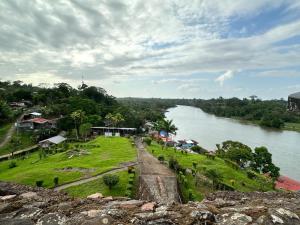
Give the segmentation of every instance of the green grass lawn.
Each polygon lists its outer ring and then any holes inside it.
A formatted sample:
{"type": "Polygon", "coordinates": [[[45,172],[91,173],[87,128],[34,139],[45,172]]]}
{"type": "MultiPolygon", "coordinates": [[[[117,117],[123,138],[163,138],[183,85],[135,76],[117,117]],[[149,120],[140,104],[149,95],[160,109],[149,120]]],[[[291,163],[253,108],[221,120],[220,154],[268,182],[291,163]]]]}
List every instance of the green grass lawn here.
{"type": "MultiPolygon", "coordinates": [[[[160,145],[155,142],[152,142],[151,146],[148,147],[148,151],[156,156],[163,155],[166,161],[167,161],[172,157],[176,158],[180,165],[181,165],[185,168],[193,169],[193,162],[197,162],[197,170],[202,174],[205,170],[214,169],[222,174],[224,183],[232,186],[231,180],[234,180],[234,186],[235,190],[245,192],[263,190],[271,190],[273,185],[264,178],[261,175],[259,181],[248,178],[246,172],[242,170],[236,170],[231,167],[225,163],[223,159],[216,157],[215,160],[209,159],[204,155],[196,154],[183,154],[179,151],[176,151],[172,148],[162,149],[160,145]]],[[[198,201],[203,198],[203,194],[210,192],[211,190],[203,185],[198,186],[196,187],[195,183],[195,179],[190,175],[187,176],[188,186],[198,201]]],[[[187,190],[183,190],[184,193],[187,190]]]]}
{"type": "Polygon", "coordinates": [[[127,171],[123,171],[119,172],[113,173],[114,175],[118,175],[120,180],[118,184],[110,190],[104,183],[102,178],[83,184],[65,189],[66,192],[70,195],[76,197],[86,197],[89,195],[99,192],[103,194],[103,196],[125,196],[126,189],[128,183],[129,175],[127,171]]]}
{"type": "Polygon", "coordinates": [[[7,123],[9,124],[1,125],[0,128],[0,141],[1,143],[4,139],[4,137],[12,125],[12,123],[7,123]]]}
{"type": "MultiPolygon", "coordinates": [[[[15,131],[12,138],[19,138],[20,144],[17,145],[14,150],[17,151],[31,146],[35,144],[32,139],[32,133],[30,132],[21,132],[17,135],[15,131]]],[[[14,148],[11,142],[8,142],[7,144],[0,148],[0,155],[2,155],[6,154],[11,153],[12,149],[14,148]]]]}
{"type": "MultiPolygon", "coordinates": [[[[131,144],[131,140],[126,138],[120,137],[106,138],[102,136],[83,144],[86,145],[91,144],[101,146],[85,149],[91,153],[88,155],[76,156],[69,159],[65,152],[55,154],[39,160],[39,153],[37,152],[30,154],[27,158],[15,160],[17,164],[17,167],[10,169],[8,168],[9,164],[12,160],[0,162],[0,180],[10,181],[30,185],[34,185],[37,180],[44,180],[44,187],[50,188],[54,186],[53,180],[55,176],[59,176],[59,184],[71,182],[87,176],[95,175],[113,168],[118,167],[121,162],[136,161],[136,150],[131,144]],[[95,171],[88,173],[80,171],[64,171],[58,170],[66,167],[92,169],[95,171]]],[[[76,144],[77,143],[73,143],[70,148],[76,144]]]]}

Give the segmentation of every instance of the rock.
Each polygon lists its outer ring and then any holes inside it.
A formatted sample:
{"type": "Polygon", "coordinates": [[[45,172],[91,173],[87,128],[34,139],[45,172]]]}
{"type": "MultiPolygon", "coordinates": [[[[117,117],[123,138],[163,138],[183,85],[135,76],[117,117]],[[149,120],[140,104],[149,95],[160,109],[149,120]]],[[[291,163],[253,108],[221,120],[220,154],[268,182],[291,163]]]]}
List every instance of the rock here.
{"type": "Polygon", "coordinates": [[[104,197],[103,200],[108,201],[112,201],[113,199],[113,197],[111,196],[107,196],[109,197],[104,197]]]}
{"type": "Polygon", "coordinates": [[[0,224],[3,225],[35,225],[35,224],[32,220],[25,218],[27,219],[0,219],[0,224]]]}
{"type": "Polygon", "coordinates": [[[81,213],[88,216],[89,217],[93,218],[101,215],[103,211],[101,210],[96,210],[95,209],[91,210],[82,212],[81,213]]]}
{"type": "Polygon", "coordinates": [[[299,219],[298,215],[288,210],[281,208],[280,208],[276,210],[278,213],[284,216],[287,216],[292,219],[294,218],[298,220],[299,220],[299,219]]]}
{"type": "Polygon", "coordinates": [[[141,211],[154,211],[155,207],[155,204],[157,203],[151,202],[149,203],[147,203],[143,205],[142,204],[141,211]]]}
{"type": "Polygon", "coordinates": [[[107,225],[105,224],[109,225],[112,224],[113,220],[110,216],[106,215],[104,215],[98,218],[95,218],[90,220],[86,220],[83,224],[82,222],[82,225],[107,225]]]}
{"type": "Polygon", "coordinates": [[[20,195],[20,197],[28,199],[38,198],[36,197],[38,196],[36,192],[27,192],[20,195]]]}
{"type": "Polygon", "coordinates": [[[223,214],[221,220],[219,224],[222,225],[246,225],[252,222],[252,218],[251,217],[244,214],[238,213],[234,213],[232,214],[223,214]]]}
{"type": "Polygon", "coordinates": [[[271,219],[274,224],[283,224],[284,222],[281,218],[275,215],[271,215],[271,219]]]}
{"type": "Polygon", "coordinates": [[[103,198],[103,195],[100,193],[95,193],[86,197],[89,199],[99,199],[103,198]]]}
{"type": "Polygon", "coordinates": [[[216,219],[213,213],[210,212],[206,210],[201,210],[203,211],[192,211],[190,214],[191,217],[195,219],[194,220],[193,224],[198,224],[196,223],[203,224],[211,224],[215,222],[216,220],[216,219]]]}
{"type": "Polygon", "coordinates": [[[59,213],[51,213],[47,214],[42,217],[37,221],[36,225],[64,225],[66,223],[67,219],[65,216],[59,213]]]}
{"type": "Polygon", "coordinates": [[[22,209],[18,211],[17,216],[17,217],[22,219],[25,218],[31,218],[29,219],[35,218],[39,215],[41,214],[42,210],[38,208],[34,207],[30,207],[32,208],[22,208],[22,209]]]}
{"type": "Polygon", "coordinates": [[[0,199],[3,201],[5,201],[13,199],[17,196],[15,195],[4,195],[6,196],[1,196],[0,199]]]}

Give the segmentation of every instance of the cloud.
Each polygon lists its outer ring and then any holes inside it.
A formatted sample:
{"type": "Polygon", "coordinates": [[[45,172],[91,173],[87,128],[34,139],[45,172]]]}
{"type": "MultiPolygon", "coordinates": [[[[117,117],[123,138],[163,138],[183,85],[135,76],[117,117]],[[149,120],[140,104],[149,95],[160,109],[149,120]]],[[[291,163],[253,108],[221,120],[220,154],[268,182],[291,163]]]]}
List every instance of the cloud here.
{"type": "Polygon", "coordinates": [[[294,70],[267,70],[269,71],[264,71],[257,74],[256,75],[256,76],[261,77],[300,77],[300,71],[294,70]]]}
{"type": "Polygon", "coordinates": [[[223,85],[225,81],[226,80],[231,79],[234,75],[234,71],[230,70],[227,71],[215,79],[215,82],[217,82],[221,85],[219,86],[223,86],[223,85]]]}
{"type": "Polygon", "coordinates": [[[175,83],[194,83],[206,81],[208,80],[204,78],[192,79],[185,79],[175,78],[171,78],[169,79],[164,79],[156,80],[152,80],[152,83],[154,84],[158,84],[175,83]]]}
{"type": "MultiPolygon", "coordinates": [[[[165,1],[153,0],[149,1],[133,0],[124,1],[120,0],[104,1],[91,0],[88,5],[85,0],[58,0],[54,2],[35,0],[30,1],[2,0],[0,4],[0,18],[1,22],[0,31],[0,78],[18,79],[20,73],[32,75],[23,78],[30,83],[38,77],[31,74],[49,74],[49,80],[56,82],[60,80],[70,80],[79,82],[83,74],[87,81],[103,80],[108,79],[113,81],[117,77],[124,77],[124,81],[130,78],[145,77],[145,82],[159,84],[171,82],[175,83],[188,84],[194,82],[201,82],[201,75],[196,80],[180,79],[179,77],[195,74],[219,74],[227,70],[229,64],[232,71],[263,70],[281,70],[291,66],[300,67],[300,44],[286,45],[280,45],[279,42],[299,36],[300,24],[299,15],[300,4],[291,0],[267,0],[263,1],[259,0],[248,1],[242,0],[233,1],[229,0],[175,1],[165,1]],[[242,27],[238,28],[239,32],[233,30],[233,24],[241,19],[248,19],[272,10],[280,11],[281,7],[287,10],[280,14],[282,19],[280,23],[270,25],[264,29],[250,33],[249,24],[245,23],[242,27]],[[234,35],[243,30],[248,31],[241,35],[234,35]]],[[[222,86],[228,75],[217,80],[222,86]]]]}

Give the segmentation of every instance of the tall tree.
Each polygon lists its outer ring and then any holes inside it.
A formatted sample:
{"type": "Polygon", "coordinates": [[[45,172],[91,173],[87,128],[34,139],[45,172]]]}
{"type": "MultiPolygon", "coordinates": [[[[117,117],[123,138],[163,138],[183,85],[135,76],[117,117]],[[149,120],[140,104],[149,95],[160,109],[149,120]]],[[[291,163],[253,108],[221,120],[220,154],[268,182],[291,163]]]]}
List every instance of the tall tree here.
{"type": "Polygon", "coordinates": [[[71,118],[73,119],[75,127],[77,140],[79,137],[79,128],[85,117],[85,112],[81,110],[78,110],[71,113],[71,118]]]}

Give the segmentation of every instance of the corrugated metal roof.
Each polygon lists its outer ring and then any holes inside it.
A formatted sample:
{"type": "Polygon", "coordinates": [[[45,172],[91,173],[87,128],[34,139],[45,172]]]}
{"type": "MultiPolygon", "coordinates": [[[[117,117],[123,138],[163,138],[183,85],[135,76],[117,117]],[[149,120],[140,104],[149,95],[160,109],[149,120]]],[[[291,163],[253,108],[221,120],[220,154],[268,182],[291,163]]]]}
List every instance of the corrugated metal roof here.
{"type": "Polygon", "coordinates": [[[40,141],[40,143],[46,142],[46,141],[56,144],[58,144],[66,140],[67,139],[59,135],[56,136],[52,137],[51,138],[40,141]]]}
{"type": "Polygon", "coordinates": [[[300,92],[295,92],[297,93],[294,93],[288,96],[290,98],[295,98],[300,99],[300,92]]]}

